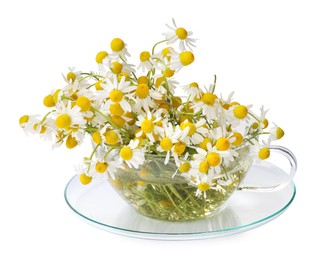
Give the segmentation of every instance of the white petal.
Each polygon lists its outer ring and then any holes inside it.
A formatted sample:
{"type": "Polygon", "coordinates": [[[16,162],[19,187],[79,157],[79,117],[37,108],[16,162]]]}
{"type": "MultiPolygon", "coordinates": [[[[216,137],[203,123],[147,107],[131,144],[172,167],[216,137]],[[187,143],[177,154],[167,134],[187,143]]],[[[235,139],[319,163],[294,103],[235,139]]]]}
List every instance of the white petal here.
{"type": "Polygon", "coordinates": [[[122,99],[122,101],[120,103],[121,106],[124,111],[132,112],[131,111],[131,105],[128,103],[129,102],[124,99],[122,99]]]}
{"type": "Polygon", "coordinates": [[[164,163],[165,165],[169,162],[170,156],[170,152],[168,151],[166,155],[164,163]]]}

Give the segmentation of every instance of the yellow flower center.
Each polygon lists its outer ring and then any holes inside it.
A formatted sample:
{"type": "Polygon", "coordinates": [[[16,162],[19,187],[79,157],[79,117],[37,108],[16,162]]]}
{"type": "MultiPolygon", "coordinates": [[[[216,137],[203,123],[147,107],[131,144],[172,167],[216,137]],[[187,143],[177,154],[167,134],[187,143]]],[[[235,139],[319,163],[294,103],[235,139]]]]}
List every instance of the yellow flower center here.
{"type": "Polygon", "coordinates": [[[66,77],[68,81],[74,82],[76,78],[76,76],[73,72],[69,72],[69,74],[68,72],[66,77]]]}
{"type": "Polygon", "coordinates": [[[125,45],[123,40],[119,38],[114,38],[111,42],[110,46],[113,51],[117,52],[121,51],[124,47],[125,45]]]}
{"type": "Polygon", "coordinates": [[[187,38],[188,34],[188,33],[185,29],[180,27],[181,28],[177,28],[176,30],[176,34],[180,40],[185,40],[187,38]]]}
{"type": "Polygon", "coordinates": [[[111,69],[113,73],[117,75],[121,73],[123,68],[123,65],[120,63],[116,61],[115,61],[113,62],[112,63],[113,67],[111,69]]]}
{"type": "Polygon", "coordinates": [[[227,110],[230,108],[230,104],[226,103],[225,104],[221,104],[224,109],[227,110]]]}
{"type": "Polygon", "coordinates": [[[120,102],[123,98],[123,92],[117,89],[115,89],[111,91],[109,96],[111,101],[116,102],[120,102]]]}
{"type": "Polygon", "coordinates": [[[170,62],[170,57],[171,59],[170,55],[173,48],[171,47],[167,47],[163,49],[162,50],[162,55],[168,59],[170,62]]]}
{"type": "Polygon", "coordinates": [[[95,168],[95,170],[99,173],[103,173],[107,170],[108,166],[109,165],[105,162],[97,162],[95,168]]]}
{"type": "Polygon", "coordinates": [[[138,84],[146,84],[147,85],[148,84],[148,80],[147,76],[140,76],[138,79],[138,84]]]}
{"type": "Polygon", "coordinates": [[[110,117],[111,119],[117,126],[122,128],[124,126],[125,122],[125,121],[122,117],[118,116],[112,116],[110,117]]]}
{"type": "Polygon", "coordinates": [[[90,101],[87,97],[83,96],[79,96],[81,97],[78,97],[76,101],[76,105],[80,107],[81,108],[81,112],[85,112],[89,110],[91,106],[90,101]]]}
{"type": "Polygon", "coordinates": [[[53,95],[53,99],[56,104],[58,100],[59,91],[60,93],[61,89],[57,89],[54,93],[53,95]]]}
{"type": "Polygon", "coordinates": [[[239,146],[243,141],[243,137],[240,133],[236,132],[230,137],[233,138],[234,136],[235,140],[235,141],[231,143],[235,146],[239,146]]]}
{"type": "Polygon", "coordinates": [[[132,158],[133,152],[130,147],[123,147],[120,152],[120,155],[122,159],[128,161],[132,158]]]}
{"type": "Polygon", "coordinates": [[[205,104],[209,106],[213,106],[217,97],[215,94],[208,92],[206,93],[202,96],[201,101],[205,104]]]}
{"type": "Polygon", "coordinates": [[[139,98],[143,99],[147,97],[148,97],[149,93],[149,87],[145,84],[139,84],[136,90],[136,94],[139,98]]]}
{"type": "Polygon", "coordinates": [[[269,120],[265,118],[262,122],[263,125],[263,129],[267,128],[269,123],[268,121],[269,120]]]}
{"type": "Polygon", "coordinates": [[[55,103],[52,95],[51,94],[47,95],[45,98],[44,96],[43,103],[46,107],[51,107],[55,106],[55,103]]]}
{"type": "Polygon", "coordinates": [[[247,115],[248,114],[248,110],[246,106],[242,105],[237,105],[234,109],[233,111],[234,115],[237,119],[244,119],[247,115]]]}
{"type": "Polygon", "coordinates": [[[103,90],[103,87],[101,86],[102,80],[98,80],[95,84],[95,89],[98,90],[103,90]]]}
{"type": "Polygon", "coordinates": [[[199,190],[204,192],[205,191],[209,190],[210,189],[210,185],[208,183],[204,182],[200,182],[198,185],[198,188],[199,190]]]}
{"type": "Polygon", "coordinates": [[[98,64],[102,63],[103,59],[107,57],[108,55],[109,54],[105,51],[102,51],[97,54],[95,59],[97,63],[100,63],[98,64]]]}
{"type": "Polygon", "coordinates": [[[84,174],[80,174],[80,181],[83,185],[87,185],[88,184],[92,181],[92,177],[88,176],[87,175],[83,173],[84,174]]]}
{"type": "Polygon", "coordinates": [[[99,144],[100,144],[102,140],[101,135],[99,132],[96,132],[92,134],[92,139],[94,143],[99,144]]]}
{"type": "Polygon", "coordinates": [[[282,128],[278,127],[276,130],[276,135],[277,139],[281,139],[284,135],[284,132],[282,128]]]}
{"type": "Polygon", "coordinates": [[[131,113],[133,112],[126,112],[124,115],[124,117],[128,118],[126,120],[126,121],[130,126],[131,124],[131,126],[135,124],[135,118],[133,114],[131,113]]]}
{"type": "Polygon", "coordinates": [[[55,123],[58,128],[68,128],[71,124],[72,121],[70,116],[67,114],[63,114],[59,115],[56,119],[55,123]]]}
{"type": "Polygon", "coordinates": [[[182,103],[182,99],[180,97],[176,96],[172,96],[172,104],[173,108],[178,108],[182,103]]]}
{"type": "Polygon", "coordinates": [[[115,116],[122,116],[124,114],[124,110],[122,108],[119,103],[114,103],[110,105],[110,113],[114,115],[115,116]]]}
{"type": "Polygon", "coordinates": [[[180,141],[174,145],[174,152],[179,155],[180,155],[184,152],[186,148],[186,144],[184,142],[180,141]]]}
{"type": "Polygon", "coordinates": [[[207,156],[206,158],[207,160],[208,165],[214,167],[218,166],[221,162],[221,158],[219,154],[214,152],[210,152],[207,156]]]}
{"type": "Polygon", "coordinates": [[[164,82],[164,77],[158,77],[155,82],[155,86],[158,87],[164,82]]]}
{"type": "Polygon", "coordinates": [[[198,83],[194,82],[192,82],[192,84],[191,82],[189,86],[192,88],[192,87],[195,88],[199,89],[199,87],[198,83]]]}
{"type": "Polygon", "coordinates": [[[267,159],[267,157],[268,159],[270,155],[270,151],[269,148],[265,147],[263,148],[261,148],[258,153],[258,157],[263,160],[267,159]]]}
{"type": "Polygon", "coordinates": [[[66,147],[69,149],[71,149],[77,146],[78,144],[77,140],[73,137],[74,136],[69,135],[66,140],[66,147]]]}
{"type": "Polygon", "coordinates": [[[167,68],[162,72],[163,76],[166,76],[164,77],[169,78],[173,76],[175,72],[176,71],[169,69],[171,68],[167,68]]]}
{"type": "Polygon", "coordinates": [[[228,139],[224,137],[222,137],[218,139],[216,143],[216,146],[219,151],[225,151],[229,149],[230,147],[230,143],[228,139]]]}
{"type": "Polygon", "coordinates": [[[150,53],[148,51],[144,51],[140,53],[140,60],[141,62],[145,62],[149,60],[150,56],[150,53]]]}
{"type": "MultiPolygon", "coordinates": [[[[47,128],[45,127],[47,126],[42,125],[39,133],[41,134],[45,133],[47,128]]],[[[37,129],[39,125],[38,124],[34,124],[33,128],[35,132],[36,130],[37,132],[37,129]]]]}
{"type": "Polygon", "coordinates": [[[188,121],[186,121],[182,123],[181,122],[180,126],[183,131],[186,127],[189,127],[188,136],[192,136],[196,131],[196,126],[192,123],[188,121]]]}
{"type": "Polygon", "coordinates": [[[125,72],[122,71],[118,76],[119,77],[117,77],[120,82],[124,76],[125,77],[125,81],[128,81],[130,78],[129,74],[125,72]]]}
{"type": "Polygon", "coordinates": [[[145,118],[141,124],[141,128],[144,133],[150,133],[152,132],[154,128],[154,124],[153,121],[146,119],[145,118]]]}
{"type": "Polygon", "coordinates": [[[251,126],[252,129],[256,130],[259,126],[260,125],[256,122],[254,122],[251,126]]]}
{"type": "Polygon", "coordinates": [[[208,172],[209,166],[208,162],[205,160],[206,161],[202,161],[199,165],[199,171],[202,173],[206,174],[208,172]]]}
{"type": "Polygon", "coordinates": [[[189,51],[184,51],[186,52],[181,52],[179,56],[181,64],[184,66],[187,66],[194,62],[194,57],[193,53],[189,51]]]}
{"type": "Polygon", "coordinates": [[[199,144],[200,148],[204,149],[205,151],[209,150],[207,148],[207,144],[210,143],[211,143],[211,139],[207,137],[205,137],[203,141],[199,144]]]}
{"type": "Polygon", "coordinates": [[[28,122],[29,118],[29,116],[27,115],[25,115],[21,117],[20,116],[19,123],[20,124],[22,128],[26,127],[21,125],[24,124],[28,122]]]}
{"type": "Polygon", "coordinates": [[[189,171],[191,167],[190,164],[191,163],[186,162],[188,163],[184,163],[179,166],[179,171],[183,173],[185,173],[189,171]]]}
{"type": "Polygon", "coordinates": [[[171,139],[167,137],[164,137],[160,142],[160,147],[165,151],[169,151],[172,147],[173,145],[171,139]]]}
{"type": "Polygon", "coordinates": [[[114,131],[109,131],[105,133],[105,140],[107,144],[112,145],[117,145],[119,141],[119,135],[114,131]]]}

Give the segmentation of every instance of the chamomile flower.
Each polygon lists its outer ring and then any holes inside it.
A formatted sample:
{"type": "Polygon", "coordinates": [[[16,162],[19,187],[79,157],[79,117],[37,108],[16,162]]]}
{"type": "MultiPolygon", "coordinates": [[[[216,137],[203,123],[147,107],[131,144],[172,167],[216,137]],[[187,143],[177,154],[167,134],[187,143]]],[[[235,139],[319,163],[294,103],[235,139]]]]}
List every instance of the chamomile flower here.
{"type": "Polygon", "coordinates": [[[176,157],[175,163],[177,167],[177,168],[176,172],[172,175],[172,178],[179,172],[182,174],[180,175],[186,178],[186,179],[190,179],[191,177],[190,170],[191,168],[190,157],[188,152],[186,152],[186,153],[183,157],[177,158],[176,157]]]}
{"type": "Polygon", "coordinates": [[[64,79],[69,85],[74,83],[77,79],[78,82],[81,78],[81,71],[76,71],[74,67],[68,67],[69,71],[65,76],[64,74],[62,75],[64,79]]]}
{"type": "Polygon", "coordinates": [[[24,115],[20,117],[19,122],[19,123],[21,127],[24,131],[26,133],[35,133],[35,131],[34,127],[40,123],[40,120],[38,119],[38,115],[24,115]]]}
{"type": "Polygon", "coordinates": [[[163,48],[162,50],[152,55],[153,59],[160,62],[157,64],[159,68],[163,65],[163,66],[167,66],[169,64],[171,57],[172,52],[173,54],[174,48],[170,46],[163,48]]]}
{"type": "Polygon", "coordinates": [[[209,172],[208,171],[208,170],[213,169],[217,174],[221,172],[221,170],[220,166],[222,162],[222,152],[218,151],[216,147],[211,145],[211,143],[207,143],[207,150],[205,150],[201,148],[196,148],[197,153],[193,155],[193,156],[195,160],[193,163],[193,168],[200,172],[205,173],[209,172]]]}
{"type": "Polygon", "coordinates": [[[229,108],[228,113],[229,111],[229,118],[228,120],[232,127],[234,128],[240,125],[241,124],[247,124],[250,120],[249,109],[253,106],[251,105],[246,106],[238,103],[235,104],[229,108]]]}
{"type": "Polygon", "coordinates": [[[80,112],[80,108],[81,107],[77,106],[72,107],[72,105],[71,101],[66,102],[68,103],[61,102],[57,103],[57,110],[55,113],[55,124],[58,129],[63,129],[67,130],[71,128],[76,128],[78,127],[83,128],[85,125],[86,121],[83,117],[82,113],[80,112]]]}
{"type": "Polygon", "coordinates": [[[131,168],[133,167],[137,169],[137,168],[145,162],[145,149],[141,148],[137,148],[139,144],[139,140],[131,140],[129,144],[125,146],[124,146],[120,149],[118,158],[119,162],[124,162],[131,168]]]}
{"type": "Polygon", "coordinates": [[[162,94],[155,90],[149,87],[147,84],[141,83],[140,85],[139,83],[135,90],[135,95],[133,98],[135,102],[134,106],[134,110],[139,111],[142,109],[146,110],[144,111],[149,111],[151,107],[152,108],[156,108],[156,103],[153,101],[162,99],[162,94]]]}
{"type": "Polygon", "coordinates": [[[194,180],[193,182],[191,179],[191,183],[197,187],[196,194],[196,196],[201,196],[203,193],[203,195],[206,200],[206,192],[211,189],[214,190],[218,190],[217,184],[215,180],[214,179],[215,174],[214,171],[210,170],[208,174],[198,174],[194,180]]]}
{"type": "Polygon", "coordinates": [[[197,82],[193,82],[187,85],[181,87],[185,92],[188,98],[189,96],[190,98],[190,100],[199,99],[201,98],[202,91],[201,91],[197,82]]]}
{"type": "Polygon", "coordinates": [[[252,142],[255,144],[251,146],[251,154],[252,154],[256,157],[262,160],[265,160],[269,158],[270,156],[270,145],[271,141],[270,138],[267,142],[263,141],[262,140],[262,145],[260,142],[256,141],[252,142]]]}
{"type": "Polygon", "coordinates": [[[193,110],[194,108],[195,112],[202,111],[202,114],[206,116],[209,120],[214,120],[218,118],[219,112],[220,111],[222,111],[222,108],[219,102],[217,95],[213,94],[213,90],[214,86],[212,85],[211,84],[209,91],[206,92],[202,94],[201,98],[193,105],[193,110]]]}
{"type": "Polygon", "coordinates": [[[179,41],[179,47],[181,51],[185,51],[187,47],[191,50],[195,45],[196,39],[190,38],[193,34],[191,31],[187,31],[186,29],[182,27],[178,27],[174,19],[173,20],[172,18],[173,26],[166,24],[166,26],[171,30],[167,32],[162,34],[166,37],[167,43],[168,44],[172,44],[176,42],[177,41],[179,41]]]}
{"type": "Polygon", "coordinates": [[[79,176],[79,177],[81,184],[86,185],[92,182],[92,177],[88,172],[88,167],[84,164],[79,164],[74,167],[76,172],[79,176]]]}
{"type": "Polygon", "coordinates": [[[261,114],[260,114],[259,118],[260,124],[261,129],[263,129],[267,128],[269,123],[267,118],[266,117],[267,112],[270,110],[266,109],[268,110],[265,110],[263,105],[260,109],[261,114]]]}
{"type": "Polygon", "coordinates": [[[273,125],[275,126],[271,128],[270,133],[270,139],[273,140],[277,140],[281,139],[284,135],[284,130],[275,124],[273,125]]]}
{"type": "Polygon", "coordinates": [[[147,71],[149,71],[154,68],[158,68],[158,67],[152,57],[150,53],[151,52],[146,51],[142,51],[139,56],[140,62],[137,68],[138,69],[140,69],[141,67],[142,72],[147,71]]]}
{"type": "Polygon", "coordinates": [[[188,145],[197,145],[203,141],[204,140],[204,136],[208,133],[208,128],[204,127],[206,124],[206,120],[203,118],[201,119],[195,123],[191,122],[191,121],[186,119],[180,124],[180,128],[182,129],[185,134],[185,136],[182,140],[188,145]]]}
{"type": "Polygon", "coordinates": [[[116,75],[124,74],[126,75],[130,75],[135,72],[134,66],[133,64],[129,64],[125,62],[122,63],[118,61],[113,61],[109,63],[109,67],[112,73],[116,75]]]}
{"type": "Polygon", "coordinates": [[[176,143],[180,140],[179,139],[183,133],[179,128],[174,129],[172,124],[170,123],[168,123],[163,125],[164,130],[161,134],[161,136],[157,150],[161,152],[166,152],[166,156],[165,159],[164,164],[167,164],[169,161],[172,149],[175,143],[176,143]]]}
{"type": "Polygon", "coordinates": [[[162,93],[160,94],[165,94],[169,91],[170,93],[174,94],[176,88],[179,83],[175,80],[174,79],[165,77],[163,74],[157,74],[153,76],[154,80],[154,84],[156,87],[157,92],[162,93]]]}
{"type": "Polygon", "coordinates": [[[118,38],[115,38],[111,41],[110,46],[112,53],[108,56],[113,59],[121,59],[125,61],[126,61],[128,55],[128,58],[130,55],[127,50],[127,45],[122,39],[118,38]]]}
{"type": "Polygon", "coordinates": [[[108,180],[109,176],[111,179],[115,180],[115,174],[117,170],[123,168],[122,163],[121,161],[115,159],[118,155],[117,150],[113,150],[107,151],[106,147],[101,149],[97,149],[96,156],[97,159],[93,161],[90,161],[91,167],[91,171],[93,178],[98,179],[103,179],[108,180]]]}
{"type": "MultiPolygon", "coordinates": [[[[74,139],[70,139],[74,142],[76,142],[76,145],[78,145],[82,143],[84,139],[85,135],[85,131],[82,129],[77,128],[73,128],[68,131],[66,131],[66,135],[67,134],[71,136],[71,138],[75,138],[74,139]]],[[[66,140],[66,146],[68,146],[69,145],[66,140]]],[[[74,148],[72,147],[67,147],[70,148],[74,148]]]]}
{"type": "Polygon", "coordinates": [[[161,117],[157,115],[158,116],[154,115],[148,110],[146,116],[142,115],[143,114],[138,115],[138,120],[135,124],[140,127],[141,131],[137,133],[136,137],[141,137],[144,133],[150,141],[150,142],[154,143],[155,139],[154,135],[156,136],[163,134],[164,129],[160,126],[162,125],[161,121],[161,117]]]}
{"type": "Polygon", "coordinates": [[[106,78],[104,81],[103,87],[104,89],[100,95],[107,97],[109,97],[108,101],[104,104],[104,109],[110,109],[110,105],[115,103],[117,107],[119,106],[122,110],[127,112],[131,112],[131,106],[129,102],[128,101],[131,97],[130,93],[136,89],[136,87],[131,85],[129,81],[125,81],[125,77],[122,77],[120,81],[118,81],[118,79],[116,75],[112,75],[112,77],[106,78]]]}
{"type": "Polygon", "coordinates": [[[55,123],[53,119],[51,118],[47,118],[42,122],[36,123],[33,126],[33,130],[37,133],[41,135],[39,136],[45,140],[51,141],[55,132],[55,123]]]}
{"type": "Polygon", "coordinates": [[[184,67],[189,65],[193,63],[195,58],[194,59],[194,54],[190,51],[183,51],[180,53],[173,51],[171,55],[170,65],[170,69],[173,70],[178,71],[182,69],[184,67]]]}
{"type": "Polygon", "coordinates": [[[236,139],[241,137],[237,134],[228,132],[223,128],[222,127],[218,127],[218,128],[213,129],[210,134],[211,136],[215,141],[215,146],[222,158],[224,163],[228,163],[233,161],[234,159],[238,154],[233,148],[236,147],[231,143],[239,144],[240,140],[241,139],[236,139]]]}

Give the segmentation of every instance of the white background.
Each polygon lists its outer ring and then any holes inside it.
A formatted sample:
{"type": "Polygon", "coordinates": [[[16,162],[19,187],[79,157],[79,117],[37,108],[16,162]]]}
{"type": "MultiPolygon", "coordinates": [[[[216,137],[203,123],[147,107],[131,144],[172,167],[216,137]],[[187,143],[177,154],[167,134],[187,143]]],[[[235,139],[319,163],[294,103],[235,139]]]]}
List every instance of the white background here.
{"type": "Polygon", "coordinates": [[[327,179],[327,96],[324,92],[328,86],[328,15],[327,1],[292,1],[288,0],[264,1],[170,1],[64,1],[13,1],[1,4],[0,12],[1,116],[1,146],[0,219],[0,259],[122,259],[220,259],[282,259],[304,257],[314,259],[323,259],[327,257],[325,236],[327,231],[327,179]],[[51,145],[34,136],[26,137],[18,124],[19,117],[24,114],[36,114],[45,112],[41,101],[51,90],[63,87],[62,73],[66,73],[69,66],[84,70],[95,69],[94,56],[99,51],[109,49],[110,40],[116,36],[125,39],[136,63],[139,52],[152,46],[166,29],[164,24],[169,23],[173,16],[179,25],[193,31],[198,40],[195,55],[195,63],[181,74],[180,83],[188,83],[196,80],[202,85],[211,84],[215,73],[218,77],[218,91],[226,95],[236,90],[236,98],[242,102],[259,107],[263,104],[270,109],[269,118],[283,127],[286,133],[285,138],[279,143],[292,149],[298,158],[299,168],[295,181],[298,189],[295,201],[283,215],[266,225],[246,233],[225,238],[186,242],[165,242],[142,240],[118,236],[94,228],[80,221],[65,204],[63,196],[64,187],[74,173],[73,166],[90,152],[83,146],[70,152],[63,148],[51,151],[51,145]]]}

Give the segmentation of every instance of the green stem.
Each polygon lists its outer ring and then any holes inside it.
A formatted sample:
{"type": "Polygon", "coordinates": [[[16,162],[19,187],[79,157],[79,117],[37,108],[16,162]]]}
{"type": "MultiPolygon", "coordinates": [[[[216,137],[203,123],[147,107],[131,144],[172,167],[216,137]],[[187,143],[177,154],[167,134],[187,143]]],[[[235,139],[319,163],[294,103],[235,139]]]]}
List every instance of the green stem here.
{"type": "Polygon", "coordinates": [[[163,40],[158,42],[153,46],[152,51],[152,55],[154,55],[156,46],[160,44],[169,41],[167,40],[163,40]]]}
{"type": "Polygon", "coordinates": [[[105,161],[107,157],[110,152],[114,149],[116,148],[114,147],[113,147],[109,149],[106,153],[104,157],[104,159],[105,161]]]}
{"type": "Polygon", "coordinates": [[[249,112],[250,116],[252,116],[259,124],[260,122],[260,121],[253,113],[249,112]]]}
{"type": "Polygon", "coordinates": [[[47,117],[50,113],[55,111],[54,109],[53,111],[49,111],[42,119],[40,122],[40,125],[42,125],[46,119],[47,117]]]}
{"type": "MultiPolygon", "coordinates": [[[[92,160],[93,157],[100,144],[97,144],[97,145],[93,150],[89,158],[89,160],[92,160]]],[[[91,167],[91,163],[88,163],[88,168],[87,173],[89,173],[91,167]]]]}
{"type": "Polygon", "coordinates": [[[112,125],[112,126],[120,131],[123,129],[121,128],[117,125],[115,124],[111,118],[107,116],[97,109],[95,108],[93,108],[94,111],[100,115],[105,119],[108,120],[106,121],[112,125]]]}
{"type": "Polygon", "coordinates": [[[214,84],[212,93],[216,92],[215,91],[216,85],[217,77],[218,76],[214,75],[214,84]]]}

